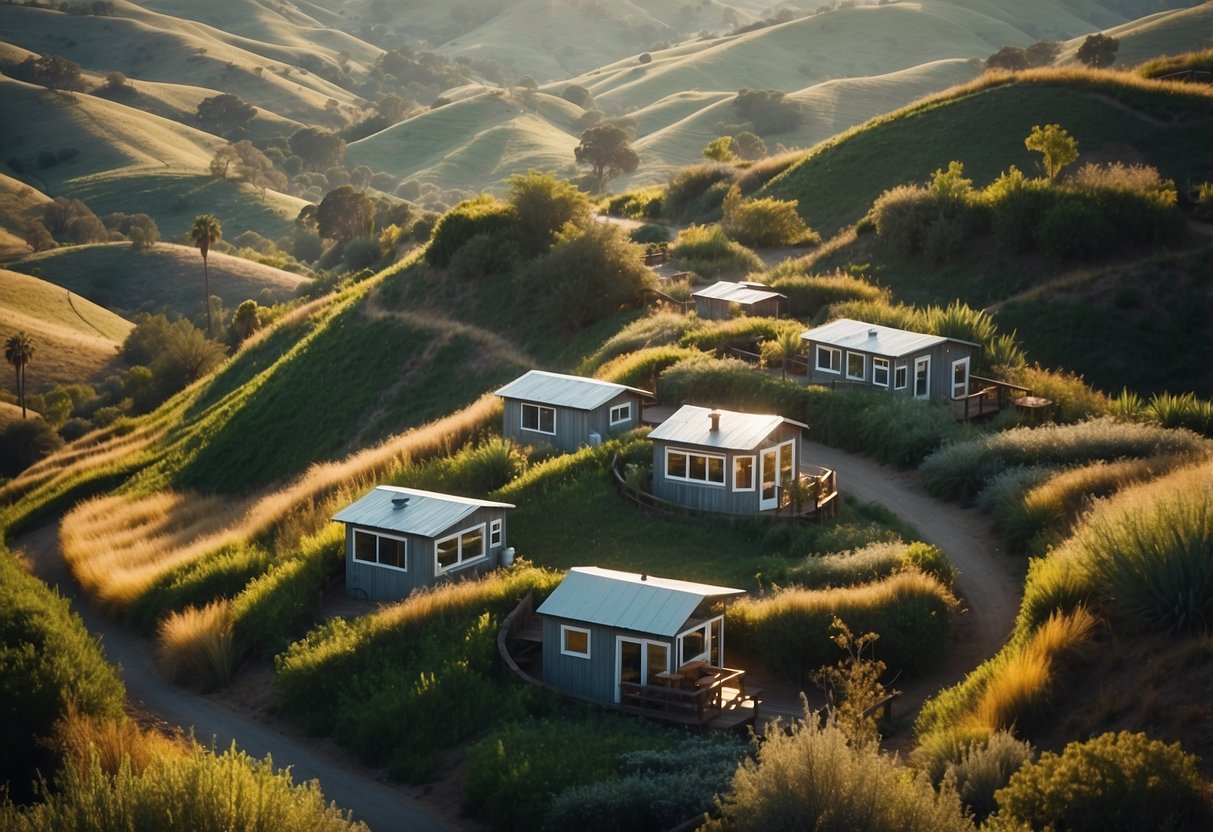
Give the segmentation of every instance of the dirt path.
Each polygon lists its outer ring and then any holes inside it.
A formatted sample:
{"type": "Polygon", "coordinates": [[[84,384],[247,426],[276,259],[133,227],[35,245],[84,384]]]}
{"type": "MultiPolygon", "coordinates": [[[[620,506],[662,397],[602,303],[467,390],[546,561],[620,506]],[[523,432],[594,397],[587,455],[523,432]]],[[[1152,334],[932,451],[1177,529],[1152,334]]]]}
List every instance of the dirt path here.
{"type": "MultiPolygon", "coordinates": [[[[916,471],[897,471],[874,461],[806,440],[802,445],[803,461],[808,465],[820,465],[837,471],[840,490],[864,503],[877,502],[917,529],[922,539],[940,548],[958,569],[957,589],[962,598],[964,611],[959,618],[945,662],[929,675],[896,685],[903,692],[894,709],[903,717],[914,718],[925,699],[942,688],[954,684],[1004,645],[1012,631],[1022,592],[1021,564],[1004,554],[987,521],[977,510],[935,500],[923,490],[916,471]]],[[[899,731],[891,745],[904,749],[912,740],[908,731],[899,731]]]]}
{"type": "Polygon", "coordinates": [[[108,661],[119,665],[131,705],[173,725],[193,730],[200,743],[214,742],[216,750],[225,750],[233,743],[256,758],[271,754],[276,767],[290,766],[296,782],[318,779],[327,800],[333,801],[378,832],[447,832],[458,827],[454,817],[459,805],[450,806],[451,818],[439,818],[402,788],[379,782],[370,771],[328,742],[300,737],[277,729],[240,710],[224,699],[196,694],[166,681],[153,663],[151,643],[100,612],[82,595],[58,549],[58,524],[32,531],[12,541],[12,551],[30,560],[37,575],[69,599],[91,633],[100,639],[108,661]]]}

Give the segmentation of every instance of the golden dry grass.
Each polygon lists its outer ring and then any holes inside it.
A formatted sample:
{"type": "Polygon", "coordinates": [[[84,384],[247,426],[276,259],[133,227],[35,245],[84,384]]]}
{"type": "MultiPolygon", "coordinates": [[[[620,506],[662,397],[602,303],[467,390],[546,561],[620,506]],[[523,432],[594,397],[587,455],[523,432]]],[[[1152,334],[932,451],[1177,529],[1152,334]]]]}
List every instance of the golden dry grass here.
{"type": "Polygon", "coordinates": [[[102,772],[110,776],[116,775],[125,762],[136,775],[143,773],[156,755],[172,755],[180,752],[184,747],[181,743],[150,730],[146,731],[131,719],[118,720],[93,718],[80,713],[76,708],[69,704],[66,714],[56,725],[55,737],[58,752],[79,770],[87,770],[95,759],[102,772]]]}
{"type": "Polygon", "coordinates": [[[191,607],[170,614],[161,624],[158,634],[158,656],[168,676],[179,684],[198,685],[207,691],[225,686],[231,682],[239,660],[238,649],[234,641],[234,620],[229,599],[219,599],[201,608],[191,607]]]}

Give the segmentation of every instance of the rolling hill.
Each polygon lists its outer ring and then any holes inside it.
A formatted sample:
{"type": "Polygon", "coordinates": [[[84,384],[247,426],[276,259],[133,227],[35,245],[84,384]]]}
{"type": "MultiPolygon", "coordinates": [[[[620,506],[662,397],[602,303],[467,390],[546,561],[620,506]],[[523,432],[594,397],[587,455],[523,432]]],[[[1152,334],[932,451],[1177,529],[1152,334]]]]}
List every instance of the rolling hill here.
{"type": "Polygon", "coordinates": [[[28,253],[31,248],[24,242],[25,223],[40,216],[45,206],[52,200],[34,188],[6,175],[0,174],[0,261],[28,253]]]}

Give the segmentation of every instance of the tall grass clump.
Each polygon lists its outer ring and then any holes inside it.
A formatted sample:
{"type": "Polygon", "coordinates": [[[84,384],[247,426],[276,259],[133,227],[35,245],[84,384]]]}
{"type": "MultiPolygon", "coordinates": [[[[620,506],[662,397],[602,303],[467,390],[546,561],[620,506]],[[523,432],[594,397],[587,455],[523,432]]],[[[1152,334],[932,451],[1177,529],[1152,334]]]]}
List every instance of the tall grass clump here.
{"type": "Polygon", "coordinates": [[[669,312],[649,314],[629,324],[608,339],[582,362],[579,371],[586,374],[591,373],[610,360],[645,348],[678,344],[684,335],[699,325],[698,320],[690,316],[669,312]]]}
{"type": "Polygon", "coordinates": [[[910,759],[915,767],[926,772],[933,782],[938,783],[947,778],[954,785],[961,800],[978,822],[984,821],[995,809],[994,793],[1006,785],[1012,775],[1035,756],[1035,750],[1029,742],[1017,739],[1010,730],[999,730],[986,737],[964,742],[961,732],[949,732],[946,737],[931,737],[913,752],[910,759]]]}
{"type": "Polygon", "coordinates": [[[765,280],[768,286],[788,296],[789,315],[804,320],[815,320],[828,306],[848,301],[887,301],[890,297],[887,289],[883,289],[861,278],[840,271],[830,274],[819,275],[808,273],[805,266],[794,260],[787,260],[767,273],[765,280]]]}
{"type": "Polygon", "coordinates": [[[782,576],[782,580],[810,589],[824,589],[830,587],[842,587],[882,580],[899,571],[914,569],[933,576],[946,586],[951,586],[955,578],[955,569],[939,548],[923,542],[906,543],[901,541],[887,541],[870,544],[861,548],[822,556],[809,556],[799,564],[789,567],[782,576]]]}
{"type": "Polygon", "coordinates": [[[162,620],[173,611],[192,606],[203,606],[216,599],[233,597],[269,568],[273,557],[266,549],[258,545],[233,542],[214,552],[182,565],[162,576],[152,587],[133,602],[128,611],[129,618],[135,625],[146,632],[153,632],[162,620]]]}
{"type": "Polygon", "coordinates": [[[1004,365],[1004,380],[1021,385],[1031,391],[1033,395],[1051,400],[1049,415],[1053,422],[1071,423],[1104,415],[1109,411],[1109,399],[1105,394],[1091,387],[1078,375],[1060,370],[1051,370],[1027,363],[1018,365],[1004,365]]]}
{"type": "Polygon", "coordinates": [[[691,271],[705,279],[721,279],[731,277],[739,277],[762,269],[762,261],[753,251],[741,244],[730,240],[719,226],[691,225],[679,232],[671,247],[671,254],[678,268],[691,271]]]}
{"type": "Polygon", "coordinates": [[[1208,441],[1190,432],[1121,422],[1109,418],[1102,418],[1071,425],[1047,425],[1039,427],[1022,427],[947,445],[926,458],[920,467],[923,483],[930,493],[943,499],[972,500],[993,477],[1010,468],[1028,465],[1046,465],[1069,466],[1104,460],[1131,458],[1139,459],[1170,455],[1202,455],[1208,452],[1208,441]]]}
{"type": "Polygon", "coordinates": [[[741,650],[762,660],[771,670],[792,680],[803,681],[811,670],[834,663],[841,657],[828,635],[835,618],[839,619],[853,632],[877,632],[876,657],[894,670],[919,671],[938,658],[943,648],[957,602],[949,590],[936,579],[915,570],[899,572],[879,582],[850,587],[820,590],[784,589],[762,598],[745,598],[730,606],[726,614],[732,643],[741,650]]]}
{"type": "Polygon", "coordinates": [[[14,799],[29,800],[37,770],[49,761],[45,740],[53,735],[56,722],[64,718],[72,708],[83,715],[120,719],[126,691],[114,668],[105,661],[100,648],[66,600],[21,568],[7,550],[0,544],[0,715],[0,783],[8,783],[14,799]]]}
{"type": "Polygon", "coordinates": [[[229,600],[221,599],[200,608],[192,607],[171,614],[161,624],[158,635],[158,651],[160,660],[169,676],[177,683],[198,686],[204,691],[211,691],[225,686],[231,682],[240,658],[234,638],[234,624],[229,600]]]}
{"type": "Polygon", "coordinates": [[[954,789],[948,784],[937,791],[925,776],[907,770],[872,744],[854,744],[832,720],[823,725],[815,717],[792,723],[786,731],[767,731],[752,760],[746,760],[737,771],[727,793],[717,800],[716,816],[700,828],[714,832],[764,832],[777,829],[812,829],[818,832],[852,832],[857,829],[885,832],[958,832],[974,829],[971,821],[964,814],[954,789]]]}
{"type": "Polygon", "coordinates": [[[1045,751],[1037,761],[1025,763],[995,795],[998,811],[991,823],[995,829],[1054,829],[1075,832],[1103,832],[1107,830],[1160,829],[1195,832],[1213,825],[1213,809],[1198,771],[1196,757],[1183,751],[1178,743],[1167,744],[1141,733],[1124,732],[1103,734],[1086,741],[1069,743],[1060,754],[1045,751]]]}
{"type": "Polygon", "coordinates": [[[1167,428],[1185,428],[1206,436],[1213,436],[1213,402],[1197,398],[1193,393],[1174,395],[1165,392],[1153,394],[1142,410],[1142,415],[1150,421],[1167,428]]]}
{"type": "Polygon", "coordinates": [[[600,366],[594,375],[598,378],[613,382],[651,391],[655,388],[657,379],[665,369],[685,360],[702,357],[702,351],[692,348],[671,345],[642,348],[613,359],[600,366]]]}

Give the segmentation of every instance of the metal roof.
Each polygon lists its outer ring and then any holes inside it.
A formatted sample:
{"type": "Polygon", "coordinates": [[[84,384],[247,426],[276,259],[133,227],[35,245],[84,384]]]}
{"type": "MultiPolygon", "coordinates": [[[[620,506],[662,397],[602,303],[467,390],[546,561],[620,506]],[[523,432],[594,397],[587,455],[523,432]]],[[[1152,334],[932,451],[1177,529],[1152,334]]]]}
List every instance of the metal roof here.
{"type": "Polygon", "coordinates": [[[974,346],[981,346],[972,342],[935,335],[914,332],[850,319],[841,318],[801,334],[803,340],[863,351],[884,356],[899,357],[949,341],[974,346]]]}
{"type": "Polygon", "coordinates": [[[554,406],[567,407],[584,410],[592,410],[606,403],[626,390],[650,399],[654,397],[652,393],[628,386],[586,377],[554,373],[537,370],[530,371],[496,391],[496,395],[554,406]]]}
{"type": "Polygon", "coordinates": [[[595,567],[573,567],[536,612],[541,614],[661,636],[674,636],[682,630],[696,609],[705,599],[742,594],[743,590],[625,572],[595,567]]]}
{"type": "Polygon", "coordinates": [[[729,450],[753,450],[784,423],[807,429],[807,425],[776,415],[763,415],[711,409],[692,405],[684,405],[672,416],[650,432],[649,439],[729,450]],[[719,430],[712,431],[710,415],[714,412],[719,413],[719,430]]]}
{"type": "Polygon", "coordinates": [[[332,519],[340,522],[427,537],[434,537],[472,514],[480,507],[515,508],[512,504],[456,496],[403,487],[380,485],[364,496],[335,514],[332,519]]]}
{"type": "Polygon", "coordinates": [[[754,283],[738,283],[726,281],[720,281],[693,293],[693,297],[715,299],[746,305],[750,305],[774,298],[781,298],[786,299],[786,295],[766,288],[754,283]]]}

